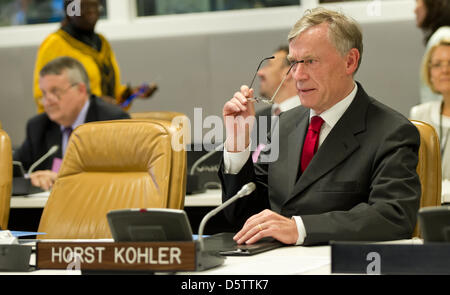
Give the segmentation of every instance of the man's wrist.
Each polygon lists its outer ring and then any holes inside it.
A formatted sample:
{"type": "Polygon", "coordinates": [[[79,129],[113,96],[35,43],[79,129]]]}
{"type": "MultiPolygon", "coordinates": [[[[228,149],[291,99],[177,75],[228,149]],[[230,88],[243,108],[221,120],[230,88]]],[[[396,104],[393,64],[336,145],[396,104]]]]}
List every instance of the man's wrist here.
{"type": "Polygon", "coordinates": [[[304,224],[301,217],[299,216],[292,216],[292,219],[296,222],[298,234],[298,238],[296,243],[294,244],[297,245],[302,245],[304,242],[305,237],[306,239],[306,230],[304,226],[304,224]]]}

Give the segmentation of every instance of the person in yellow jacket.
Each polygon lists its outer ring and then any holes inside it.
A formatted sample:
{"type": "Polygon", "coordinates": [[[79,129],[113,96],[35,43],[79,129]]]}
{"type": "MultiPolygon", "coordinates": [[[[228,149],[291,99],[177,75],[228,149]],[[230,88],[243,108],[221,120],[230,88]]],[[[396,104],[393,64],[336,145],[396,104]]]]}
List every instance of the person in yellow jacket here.
{"type": "Polygon", "coordinates": [[[40,70],[50,61],[58,57],[65,56],[71,57],[76,59],[83,64],[88,74],[91,87],[91,93],[100,97],[109,102],[119,105],[126,110],[131,106],[131,102],[134,97],[147,98],[151,96],[157,88],[156,84],[147,85],[145,84],[140,87],[129,87],[120,83],[120,70],[113,51],[109,43],[104,36],[95,32],[95,26],[100,16],[101,6],[98,0],[80,0],[81,5],[78,17],[75,8],[73,12],[74,16],[69,16],[70,12],[73,7],[69,6],[75,1],[65,0],[64,7],[65,17],[61,24],[61,28],[47,37],[40,46],[38,52],[34,72],[33,91],[38,113],[42,113],[44,110],[41,102],[42,94],[38,83],[40,70]]]}

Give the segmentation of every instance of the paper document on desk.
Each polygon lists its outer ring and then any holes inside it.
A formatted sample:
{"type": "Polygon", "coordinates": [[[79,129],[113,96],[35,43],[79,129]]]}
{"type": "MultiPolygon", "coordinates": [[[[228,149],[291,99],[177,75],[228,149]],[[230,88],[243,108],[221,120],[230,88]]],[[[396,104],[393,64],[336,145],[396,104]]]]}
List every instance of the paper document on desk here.
{"type": "Polygon", "coordinates": [[[1,230],[0,233],[0,245],[5,245],[18,244],[17,238],[8,230],[1,230]]]}
{"type": "Polygon", "coordinates": [[[441,203],[450,203],[450,180],[448,179],[444,179],[442,182],[442,194],[441,203]]]}
{"type": "Polygon", "coordinates": [[[13,236],[18,238],[19,237],[33,236],[38,235],[42,235],[47,233],[40,232],[36,232],[22,231],[10,231],[10,232],[13,236]]]}

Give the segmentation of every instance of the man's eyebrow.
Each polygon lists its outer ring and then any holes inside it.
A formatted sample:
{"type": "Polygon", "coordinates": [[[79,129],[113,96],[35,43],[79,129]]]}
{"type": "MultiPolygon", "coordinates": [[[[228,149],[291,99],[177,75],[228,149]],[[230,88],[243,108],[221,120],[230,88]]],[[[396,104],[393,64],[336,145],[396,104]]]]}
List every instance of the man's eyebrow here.
{"type": "Polygon", "coordinates": [[[303,61],[309,59],[313,59],[317,58],[310,54],[308,55],[307,55],[298,60],[297,60],[291,56],[289,54],[287,57],[288,61],[292,63],[293,62],[299,61],[303,61]]]}

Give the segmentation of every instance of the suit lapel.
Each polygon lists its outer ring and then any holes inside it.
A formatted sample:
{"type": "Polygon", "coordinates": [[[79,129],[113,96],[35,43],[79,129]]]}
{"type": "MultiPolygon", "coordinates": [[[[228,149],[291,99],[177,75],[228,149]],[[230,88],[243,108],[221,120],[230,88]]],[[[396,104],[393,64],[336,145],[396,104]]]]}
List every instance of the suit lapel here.
{"type": "Polygon", "coordinates": [[[49,127],[47,132],[46,133],[46,150],[43,152],[45,153],[53,146],[58,144],[59,148],[55,154],[54,157],[62,158],[62,134],[59,125],[49,120],[50,127],[49,127]]]}
{"type": "Polygon", "coordinates": [[[301,119],[292,131],[288,134],[288,143],[289,175],[289,187],[291,191],[295,184],[297,179],[298,172],[300,165],[300,157],[302,149],[304,139],[306,135],[307,130],[309,123],[309,110],[306,110],[302,116],[301,114],[301,119]]]}
{"type": "MultiPolygon", "coordinates": [[[[304,172],[295,184],[289,198],[291,198],[299,194],[309,186],[334,168],[352,154],[360,145],[355,135],[365,129],[365,120],[369,99],[367,95],[358,83],[358,91],[352,103],[331,131],[304,172]]],[[[299,152],[300,148],[304,143],[297,138],[295,142],[297,150],[298,156],[294,156],[294,141],[289,149],[292,154],[288,155],[292,161],[296,161],[296,167],[299,168],[298,162],[299,160],[299,152]]],[[[298,130],[300,135],[304,137],[306,129],[298,130]]],[[[304,124],[303,120],[300,124],[304,124]]]]}
{"type": "Polygon", "coordinates": [[[85,123],[90,122],[97,121],[97,106],[95,97],[92,95],[91,94],[89,107],[88,109],[85,120],[85,123]]]}

